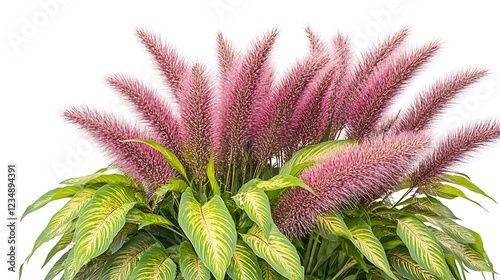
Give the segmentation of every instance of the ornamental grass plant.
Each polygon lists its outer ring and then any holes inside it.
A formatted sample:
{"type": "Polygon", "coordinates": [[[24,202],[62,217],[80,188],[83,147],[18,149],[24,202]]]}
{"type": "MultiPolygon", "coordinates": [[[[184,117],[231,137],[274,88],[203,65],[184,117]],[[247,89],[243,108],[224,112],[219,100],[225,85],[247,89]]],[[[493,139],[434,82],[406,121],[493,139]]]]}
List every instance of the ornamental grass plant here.
{"type": "Polygon", "coordinates": [[[347,35],[339,33],[327,41],[306,27],[310,50],[282,75],[277,75],[271,57],[279,32],[275,28],[258,38],[246,49],[237,48],[221,34],[217,35],[218,70],[210,72],[204,64],[183,59],[172,44],[143,29],[137,29],[137,36],[156,63],[179,110],[174,110],[155,89],[137,79],[121,74],[108,76],[107,82],[133,109],[137,119],[133,124],[111,113],[84,106],[70,107],[62,116],[102,147],[113,164],[90,175],[64,180],[59,188],[49,191],[27,208],[22,218],[54,200],[66,199],[67,203],[52,217],[39,237],[25,263],[38,248],[51,239],[60,238],[44,262],[53,264],[45,279],[119,279],[218,279],[250,280],[301,279],[466,279],[469,270],[496,275],[479,234],[459,224],[459,220],[446,205],[447,199],[464,199],[476,204],[466,193],[473,192],[492,199],[455,168],[477,150],[500,139],[500,122],[494,119],[483,119],[457,128],[441,139],[430,132],[438,117],[442,116],[455,98],[488,73],[482,68],[463,69],[433,81],[417,95],[411,104],[392,116],[390,108],[407,86],[437,54],[441,44],[434,40],[412,48],[405,43],[409,30],[403,29],[356,56],[347,35]]]}

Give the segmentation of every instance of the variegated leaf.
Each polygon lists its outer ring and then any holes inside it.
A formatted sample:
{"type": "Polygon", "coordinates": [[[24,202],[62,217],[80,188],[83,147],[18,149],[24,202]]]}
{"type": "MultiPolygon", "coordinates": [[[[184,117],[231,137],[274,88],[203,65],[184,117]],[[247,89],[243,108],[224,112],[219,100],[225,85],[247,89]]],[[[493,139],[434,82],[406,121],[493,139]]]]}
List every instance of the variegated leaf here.
{"type": "Polygon", "coordinates": [[[210,280],[210,272],[208,268],[204,264],[201,259],[197,256],[193,249],[191,245],[188,241],[184,241],[180,246],[180,257],[179,262],[182,275],[185,280],[210,280]]]}
{"type": "Polygon", "coordinates": [[[252,251],[243,241],[237,239],[237,245],[227,272],[230,277],[234,280],[258,280],[262,279],[262,274],[256,255],[252,251]]]}

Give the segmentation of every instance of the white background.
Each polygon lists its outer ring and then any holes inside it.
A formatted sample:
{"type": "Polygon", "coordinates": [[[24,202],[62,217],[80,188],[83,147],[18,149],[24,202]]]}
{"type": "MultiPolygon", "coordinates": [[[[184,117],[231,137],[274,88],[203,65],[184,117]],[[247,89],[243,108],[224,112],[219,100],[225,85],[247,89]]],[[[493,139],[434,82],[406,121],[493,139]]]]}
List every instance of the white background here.
{"type": "MultiPolygon", "coordinates": [[[[210,67],[215,67],[215,34],[220,30],[233,39],[237,46],[245,48],[254,38],[272,27],[281,27],[281,34],[273,58],[279,70],[285,68],[306,52],[307,43],[303,29],[307,24],[328,39],[338,31],[350,34],[357,50],[365,48],[368,44],[405,26],[412,27],[411,45],[440,38],[445,46],[437,57],[411,85],[402,99],[401,104],[426,84],[456,69],[469,66],[483,66],[491,69],[491,75],[481,83],[467,91],[447,115],[438,122],[437,136],[447,129],[477,118],[499,115],[498,108],[500,104],[499,5],[492,1],[471,1],[467,4],[459,1],[276,1],[224,0],[188,1],[116,1],[38,0],[10,1],[2,0],[0,6],[1,35],[0,39],[1,139],[1,169],[11,162],[18,165],[18,216],[39,196],[53,188],[64,178],[88,174],[106,165],[107,161],[93,145],[74,128],[63,122],[60,113],[70,105],[88,104],[126,115],[127,108],[104,83],[106,74],[121,72],[137,76],[155,85],[159,84],[158,75],[151,60],[134,35],[134,28],[142,27],[159,32],[180,49],[181,53],[190,59],[203,61],[210,67]]],[[[472,228],[482,234],[486,248],[498,271],[500,266],[500,206],[486,199],[471,194],[490,212],[462,200],[446,201],[465,226],[472,228]]],[[[456,170],[466,172],[475,183],[496,199],[500,201],[499,171],[500,143],[486,149],[456,170]]],[[[29,254],[36,238],[53,214],[64,202],[58,201],[28,216],[19,226],[17,233],[18,248],[17,256],[19,263],[29,254]]],[[[3,171],[0,206],[0,275],[7,275],[1,279],[16,279],[12,273],[7,272],[6,257],[6,199],[6,171],[3,171]]],[[[24,271],[24,279],[43,279],[51,265],[39,270],[54,241],[40,247],[24,271]]],[[[482,279],[481,274],[471,274],[470,279],[482,279]]]]}

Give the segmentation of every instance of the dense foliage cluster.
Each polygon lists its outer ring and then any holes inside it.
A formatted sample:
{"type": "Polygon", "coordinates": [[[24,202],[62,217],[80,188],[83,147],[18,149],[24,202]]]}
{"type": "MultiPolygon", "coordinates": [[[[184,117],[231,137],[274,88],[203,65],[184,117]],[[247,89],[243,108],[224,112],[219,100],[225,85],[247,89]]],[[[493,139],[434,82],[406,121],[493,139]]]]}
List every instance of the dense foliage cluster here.
{"type": "Polygon", "coordinates": [[[257,40],[245,51],[238,50],[220,33],[217,38],[219,68],[216,77],[202,63],[192,63],[180,57],[178,51],[158,36],[141,29],[137,31],[138,37],[156,62],[179,109],[174,111],[153,88],[125,75],[110,76],[107,81],[133,108],[139,120],[133,125],[112,114],[87,107],[73,107],[64,112],[64,118],[84,131],[103,148],[114,164],[91,175],[62,181],[62,186],[48,192],[27,208],[23,217],[52,201],[64,198],[70,199],[51,219],[37,240],[30,257],[41,245],[58,236],[62,236],[45,260],[44,266],[57,254],[62,254],[45,279],[50,280],[62,272],[62,279],[218,279],[250,280],[293,279],[465,279],[467,270],[495,273],[479,234],[458,224],[456,215],[443,204],[443,199],[461,198],[477,203],[466,196],[464,189],[489,197],[463,173],[454,173],[452,168],[477,149],[500,138],[500,122],[493,120],[482,120],[452,131],[443,139],[434,139],[430,130],[435,120],[461,92],[486,75],[486,70],[472,68],[458,71],[433,83],[419,94],[411,105],[392,116],[389,106],[439,49],[441,44],[434,41],[415,48],[405,47],[406,29],[386,38],[355,59],[348,36],[338,33],[329,44],[307,27],[310,51],[281,76],[276,73],[270,58],[279,31],[273,29],[257,40]]]}

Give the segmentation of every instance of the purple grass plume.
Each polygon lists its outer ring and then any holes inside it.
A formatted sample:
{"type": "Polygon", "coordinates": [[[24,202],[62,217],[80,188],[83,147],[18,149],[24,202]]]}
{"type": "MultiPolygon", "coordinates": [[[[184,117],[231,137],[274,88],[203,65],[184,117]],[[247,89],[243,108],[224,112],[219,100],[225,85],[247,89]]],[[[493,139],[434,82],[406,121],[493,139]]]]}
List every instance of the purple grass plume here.
{"type": "Polygon", "coordinates": [[[294,187],[279,201],[273,211],[273,218],[275,223],[282,232],[289,237],[301,237],[308,233],[314,225],[317,217],[329,211],[338,210],[355,205],[360,202],[380,197],[400,182],[402,177],[414,164],[419,154],[426,146],[428,139],[424,134],[405,133],[394,135],[382,135],[358,145],[354,145],[339,154],[328,159],[324,159],[319,163],[305,170],[300,176],[303,182],[314,190],[318,197],[300,187],[294,187]]]}
{"type": "Polygon", "coordinates": [[[127,100],[132,104],[135,110],[146,125],[157,134],[159,144],[167,148],[178,157],[182,156],[181,149],[181,141],[179,125],[179,121],[167,104],[156,92],[145,85],[138,80],[120,75],[107,77],[107,82],[127,100]]]}
{"type": "Polygon", "coordinates": [[[490,143],[500,140],[500,122],[495,120],[488,120],[477,122],[460,128],[448,134],[445,139],[438,143],[437,147],[424,160],[420,162],[417,171],[411,175],[411,187],[423,186],[430,183],[441,176],[452,171],[450,168],[457,164],[465,162],[470,155],[474,152],[490,143]]]}
{"type": "Polygon", "coordinates": [[[416,99],[413,103],[396,122],[392,127],[397,131],[416,131],[428,128],[432,121],[448,107],[455,97],[487,74],[487,70],[481,69],[467,69],[467,70],[459,72],[444,80],[440,80],[436,82],[416,99]]]}
{"type": "Polygon", "coordinates": [[[206,70],[201,64],[196,63],[183,81],[181,88],[178,94],[181,116],[181,133],[183,154],[193,173],[197,181],[202,182],[206,177],[206,167],[210,158],[211,148],[213,144],[213,130],[214,114],[213,105],[214,91],[211,79],[206,70]]]}
{"type": "Polygon", "coordinates": [[[168,165],[162,154],[148,146],[141,143],[131,142],[122,142],[123,140],[138,139],[142,139],[158,141],[155,135],[128,124],[113,115],[85,107],[79,108],[75,107],[67,110],[62,114],[65,120],[80,127],[96,142],[104,149],[106,153],[121,170],[132,178],[149,186],[148,191],[150,193],[163,184],[167,184],[172,176],[176,176],[176,171],[168,165]]]}

